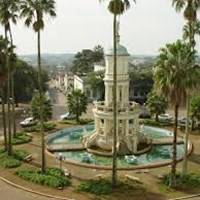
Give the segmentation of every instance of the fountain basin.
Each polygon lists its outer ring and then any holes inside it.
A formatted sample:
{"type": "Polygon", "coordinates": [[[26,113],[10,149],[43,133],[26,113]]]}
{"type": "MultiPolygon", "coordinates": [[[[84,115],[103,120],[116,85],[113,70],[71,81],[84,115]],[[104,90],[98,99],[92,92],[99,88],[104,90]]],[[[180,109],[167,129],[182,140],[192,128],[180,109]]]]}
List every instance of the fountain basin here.
{"type": "MultiPolygon", "coordinates": [[[[85,135],[92,134],[94,130],[94,125],[87,125],[87,126],[72,128],[65,129],[61,131],[55,133],[51,135],[47,138],[47,149],[51,150],[51,155],[56,156],[61,150],[63,156],[66,163],[78,166],[87,167],[85,168],[104,169],[108,170],[112,169],[112,157],[98,155],[92,152],[86,150],[81,144],[82,139],[85,135]],[[69,148],[63,149],[61,148],[57,150],[56,149],[52,150],[49,148],[52,144],[52,146],[59,145],[68,145],[75,148],[69,148]],[[72,134],[79,135],[73,137],[72,134]]],[[[171,163],[172,155],[172,147],[171,143],[173,134],[167,130],[163,129],[145,126],[140,129],[145,130],[144,134],[153,139],[154,143],[155,143],[149,151],[139,155],[132,155],[118,156],[117,162],[119,170],[124,170],[135,169],[156,167],[161,166],[168,165],[171,163]],[[163,140],[161,139],[169,141],[167,143],[159,144],[159,141],[163,140]],[[153,135],[153,129],[156,133],[156,136],[153,135]],[[152,134],[148,134],[150,129],[151,133],[152,134]]],[[[178,161],[182,159],[184,154],[184,146],[183,141],[180,140],[179,144],[177,144],[177,159],[178,161]]],[[[192,146],[193,145],[189,145],[189,150],[191,153],[192,146]]]]}

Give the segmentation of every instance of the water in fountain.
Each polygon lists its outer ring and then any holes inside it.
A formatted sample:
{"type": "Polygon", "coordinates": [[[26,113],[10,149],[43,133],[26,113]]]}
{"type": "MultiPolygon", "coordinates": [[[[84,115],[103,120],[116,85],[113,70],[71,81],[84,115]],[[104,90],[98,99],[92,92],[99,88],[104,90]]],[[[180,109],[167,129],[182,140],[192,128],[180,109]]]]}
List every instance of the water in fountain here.
{"type": "Polygon", "coordinates": [[[81,157],[81,162],[91,164],[91,163],[95,163],[95,161],[92,155],[92,154],[86,152],[82,154],[81,157]]]}
{"type": "Polygon", "coordinates": [[[129,164],[137,164],[137,162],[138,160],[136,156],[132,155],[126,155],[125,157],[125,161],[129,164]]]}

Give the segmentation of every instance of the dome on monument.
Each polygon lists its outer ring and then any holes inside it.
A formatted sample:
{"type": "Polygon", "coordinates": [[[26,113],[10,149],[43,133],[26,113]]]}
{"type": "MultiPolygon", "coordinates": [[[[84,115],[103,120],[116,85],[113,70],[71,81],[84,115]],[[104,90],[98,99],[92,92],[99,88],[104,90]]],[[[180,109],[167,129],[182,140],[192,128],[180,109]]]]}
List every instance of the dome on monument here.
{"type": "MultiPolygon", "coordinates": [[[[117,55],[120,56],[128,56],[129,54],[126,48],[126,47],[123,46],[119,44],[117,44],[117,55]]],[[[113,48],[110,48],[106,53],[106,55],[111,56],[115,55],[114,54],[114,52],[113,48]]]]}

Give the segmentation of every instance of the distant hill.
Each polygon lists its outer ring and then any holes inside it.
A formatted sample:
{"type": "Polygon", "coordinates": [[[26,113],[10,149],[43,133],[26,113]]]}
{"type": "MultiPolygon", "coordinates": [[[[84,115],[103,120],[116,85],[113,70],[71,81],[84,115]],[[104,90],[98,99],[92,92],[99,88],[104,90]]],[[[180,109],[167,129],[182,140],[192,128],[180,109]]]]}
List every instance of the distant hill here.
{"type": "MultiPolygon", "coordinates": [[[[71,65],[73,61],[74,57],[75,54],[42,54],[42,62],[43,66],[47,67],[51,69],[56,67],[57,66],[65,66],[67,67],[71,65]]],[[[29,55],[21,55],[19,56],[20,58],[28,63],[33,66],[37,66],[37,55],[31,54],[29,55]]]]}
{"type": "MultiPolygon", "coordinates": [[[[71,66],[74,59],[75,54],[42,54],[42,66],[48,70],[53,70],[61,68],[69,69],[71,66]]],[[[139,65],[145,66],[152,65],[155,61],[156,56],[146,55],[131,55],[130,58],[130,63],[134,66],[141,66],[139,65]]],[[[20,58],[28,63],[33,66],[37,66],[37,55],[32,54],[30,55],[21,55],[20,58]]]]}

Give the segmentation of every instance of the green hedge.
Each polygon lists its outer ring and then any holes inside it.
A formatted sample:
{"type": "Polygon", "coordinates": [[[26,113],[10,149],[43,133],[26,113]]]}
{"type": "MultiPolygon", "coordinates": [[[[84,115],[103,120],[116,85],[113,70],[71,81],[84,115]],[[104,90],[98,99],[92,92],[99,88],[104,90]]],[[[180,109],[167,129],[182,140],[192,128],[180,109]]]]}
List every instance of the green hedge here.
{"type": "Polygon", "coordinates": [[[106,195],[111,193],[112,191],[112,185],[110,181],[102,179],[103,180],[90,180],[82,183],[78,186],[77,191],[87,192],[90,193],[98,195],[106,195]]]}
{"type": "Polygon", "coordinates": [[[12,143],[13,145],[17,145],[21,144],[28,143],[32,140],[32,137],[29,135],[23,132],[19,133],[18,134],[17,132],[16,137],[12,138],[12,143]]]}
{"type": "MultiPolygon", "coordinates": [[[[197,174],[192,173],[185,175],[177,174],[176,177],[176,187],[179,188],[185,189],[190,188],[196,188],[200,187],[200,174],[197,174]]],[[[163,179],[163,183],[168,186],[170,185],[171,174],[166,174],[168,175],[165,175],[163,179]]]]}
{"type": "Polygon", "coordinates": [[[13,157],[18,160],[23,161],[29,154],[27,151],[23,150],[15,150],[13,153],[13,157]]]}
{"type": "Polygon", "coordinates": [[[0,166],[6,168],[15,168],[20,166],[21,165],[21,161],[17,159],[13,156],[8,156],[7,152],[3,151],[1,151],[0,154],[0,166]]]}
{"type": "MultiPolygon", "coordinates": [[[[35,125],[35,126],[24,128],[24,131],[27,132],[39,132],[40,130],[40,125],[35,125]]],[[[55,123],[47,122],[49,123],[45,123],[44,126],[44,130],[46,131],[50,131],[54,129],[55,129],[56,125],[55,123]]]]}
{"type": "Polygon", "coordinates": [[[16,168],[20,166],[21,165],[21,161],[18,160],[12,157],[7,157],[4,159],[0,160],[1,164],[0,165],[5,168],[16,168]]]}
{"type": "Polygon", "coordinates": [[[170,126],[171,124],[167,122],[158,122],[154,120],[150,119],[143,119],[145,120],[140,120],[140,124],[142,124],[152,126],[162,127],[165,126],[170,126]]]}
{"type": "Polygon", "coordinates": [[[54,188],[58,188],[71,185],[70,184],[70,180],[64,176],[63,172],[59,169],[55,168],[49,168],[51,169],[47,169],[45,174],[41,174],[43,173],[40,171],[35,171],[28,169],[22,170],[18,170],[16,173],[17,175],[25,180],[38,184],[43,185],[49,186],[54,188]]]}
{"type": "Polygon", "coordinates": [[[8,156],[7,152],[3,151],[0,151],[0,165],[5,168],[15,168],[20,166],[21,165],[21,161],[24,160],[25,157],[29,155],[28,154],[26,151],[22,150],[16,150],[12,152],[14,153],[13,154],[12,156],[8,156]]]}

